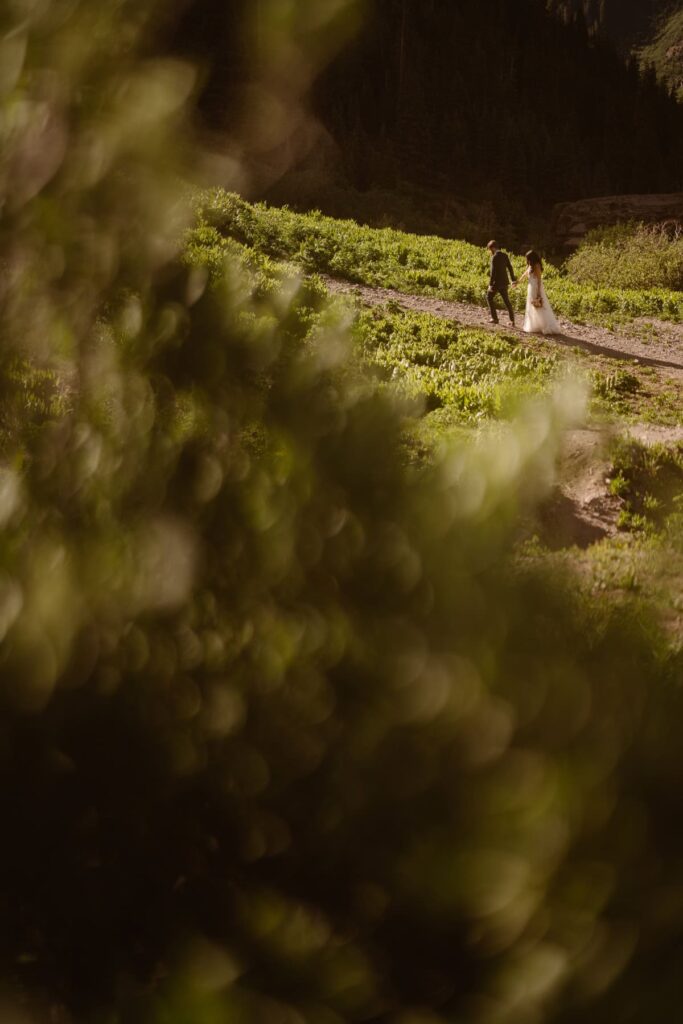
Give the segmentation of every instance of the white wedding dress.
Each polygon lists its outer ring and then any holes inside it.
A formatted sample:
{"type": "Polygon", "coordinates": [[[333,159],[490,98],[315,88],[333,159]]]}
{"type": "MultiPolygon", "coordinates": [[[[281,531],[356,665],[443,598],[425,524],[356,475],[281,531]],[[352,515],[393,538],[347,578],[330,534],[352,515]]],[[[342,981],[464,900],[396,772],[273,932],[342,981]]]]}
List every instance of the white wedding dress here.
{"type": "Polygon", "coordinates": [[[528,285],[525,315],[523,325],[523,331],[528,333],[555,334],[561,333],[561,329],[550,304],[540,275],[530,273],[528,277],[528,285]],[[533,305],[540,297],[541,306],[533,305]]]}

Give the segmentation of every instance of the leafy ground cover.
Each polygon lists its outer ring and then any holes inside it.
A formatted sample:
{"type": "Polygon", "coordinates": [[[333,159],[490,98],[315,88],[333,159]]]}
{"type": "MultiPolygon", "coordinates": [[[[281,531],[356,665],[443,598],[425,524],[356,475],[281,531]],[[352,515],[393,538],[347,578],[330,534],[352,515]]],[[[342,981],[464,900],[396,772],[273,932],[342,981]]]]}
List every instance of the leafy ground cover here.
{"type": "MultiPolygon", "coordinates": [[[[486,423],[513,417],[527,397],[548,393],[564,375],[583,378],[591,395],[589,415],[592,422],[610,424],[647,421],[668,426],[680,425],[680,380],[639,363],[624,365],[606,356],[558,347],[543,339],[528,340],[511,333],[492,333],[429,314],[404,309],[393,302],[377,307],[366,307],[358,296],[340,296],[329,306],[323,282],[313,273],[301,275],[302,261],[289,251],[287,261],[269,256],[262,249],[278,252],[276,241],[245,232],[252,245],[222,234],[216,227],[204,223],[188,235],[185,258],[218,274],[226,257],[235,260],[250,279],[254,297],[269,302],[282,290],[291,295],[295,279],[302,283],[289,320],[296,319],[296,335],[307,344],[330,318],[351,322],[359,386],[396,391],[407,398],[402,451],[408,463],[431,462],[448,439],[461,438],[486,423]]],[[[653,608],[675,646],[683,636],[683,609],[671,601],[683,569],[676,513],[683,477],[681,447],[621,441],[613,447],[605,484],[622,502],[617,534],[582,550],[572,546],[552,552],[540,544],[534,555],[544,565],[579,569],[579,581],[587,601],[598,597],[634,609],[653,608]]],[[[384,284],[380,263],[372,272],[384,284]]]]}
{"type": "Polygon", "coordinates": [[[660,444],[644,445],[632,439],[620,439],[615,443],[611,484],[611,491],[623,499],[622,526],[651,533],[664,528],[671,516],[680,516],[683,511],[683,443],[668,445],[660,444]]]}
{"type": "MultiPolygon", "coordinates": [[[[334,321],[351,327],[357,387],[399,393],[406,399],[402,448],[408,463],[432,462],[447,440],[461,438],[491,421],[513,419],[526,399],[549,393],[563,377],[583,378],[591,397],[588,416],[595,425],[647,421],[666,426],[680,425],[680,385],[678,379],[638,363],[624,365],[606,356],[559,347],[541,338],[527,339],[508,332],[493,333],[440,317],[401,308],[396,302],[370,308],[356,295],[339,295],[330,304],[323,281],[315,274],[303,274],[295,261],[281,261],[204,223],[188,235],[184,258],[219,278],[226,259],[234,261],[250,287],[250,329],[266,330],[278,294],[295,295],[285,322],[295,343],[314,344],[317,333],[334,321]]],[[[610,594],[610,600],[633,603],[650,602],[676,638],[681,630],[660,581],[663,565],[674,577],[680,566],[679,546],[668,525],[683,478],[680,474],[681,452],[660,445],[653,448],[624,441],[615,445],[605,472],[613,493],[623,501],[616,534],[582,552],[569,546],[567,558],[577,558],[587,594],[610,594]]],[[[541,547],[538,555],[554,564],[560,556],[541,547]]],[[[676,581],[667,577],[668,594],[676,581]]]]}
{"type": "MultiPolygon", "coordinates": [[[[666,378],[644,364],[619,365],[609,358],[575,350],[562,349],[543,339],[525,340],[512,333],[495,334],[426,313],[409,312],[392,303],[371,310],[352,297],[334,304],[351,310],[355,323],[352,334],[360,361],[378,380],[399,388],[407,396],[417,400],[421,418],[419,435],[440,438],[446,429],[510,416],[524,397],[545,391],[565,372],[581,374],[592,394],[591,414],[598,419],[646,420],[673,426],[681,420],[678,380],[666,378]]],[[[298,263],[276,259],[249,245],[223,235],[214,227],[204,224],[191,231],[186,239],[185,258],[192,265],[204,267],[210,274],[220,276],[226,258],[234,260],[251,280],[254,295],[264,298],[284,287],[291,293],[293,282],[302,276],[298,263]]],[[[298,322],[312,332],[325,306],[325,285],[314,273],[304,276],[296,305],[298,322]]]]}
{"type": "MultiPolygon", "coordinates": [[[[524,398],[548,391],[568,361],[544,343],[534,347],[521,343],[515,335],[494,334],[431,315],[404,310],[395,304],[370,309],[352,297],[340,296],[329,302],[323,282],[314,274],[303,277],[295,264],[274,260],[253,248],[218,235],[214,228],[204,227],[190,234],[184,256],[191,265],[207,267],[210,274],[218,273],[226,258],[234,260],[251,282],[252,298],[271,298],[281,289],[291,293],[295,281],[300,281],[296,305],[297,329],[301,341],[312,341],[321,325],[335,316],[350,323],[358,372],[366,387],[392,390],[406,398],[408,431],[420,433],[420,448],[426,443],[429,450],[450,428],[476,425],[490,419],[509,419],[524,398]]],[[[604,395],[617,394],[606,385],[604,395]]]]}
{"type": "MultiPolygon", "coordinates": [[[[335,220],[315,212],[300,215],[288,209],[248,203],[236,194],[214,189],[199,195],[195,202],[200,231],[208,227],[274,258],[291,260],[310,272],[326,273],[356,282],[483,305],[488,261],[486,250],[467,243],[428,236],[411,235],[392,229],[374,229],[349,221],[335,220]]],[[[683,319],[683,293],[662,288],[632,289],[596,286],[572,280],[556,267],[546,264],[546,284],[550,299],[558,313],[573,319],[599,322],[650,317],[677,321],[683,319]]],[[[522,258],[513,256],[513,264],[519,273],[525,265],[522,258]]],[[[514,296],[519,309],[523,304],[523,295],[514,296]]]]}
{"type": "Polygon", "coordinates": [[[633,364],[627,368],[614,367],[614,362],[606,358],[597,358],[581,353],[576,356],[577,365],[584,368],[589,378],[592,391],[591,413],[597,420],[618,421],[625,423],[646,422],[668,426],[678,426],[681,420],[680,382],[676,376],[669,377],[659,374],[651,367],[633,364]]]}
{"type": "Polygon", "coordinates": [[[683,573],[683,538],[678,517],[673,517],[663,531],[656,532],[639,529],[622,529],[618,534],[595,543],[584,549],[573,547],[550,551],[534,540],[521,545],[521,561],[536,563],[551,571],[565,571],[572,574],[578,598],[589,603],[598,600],[604,609],[630,608],[637,619],[646,619],[654,612],[657,621],[667,634],[672,649],[683,649],[683,601],[680,584],[683,573]]]}
{"type": "Polygon", "coordinates": [[[384,379],[398,385],[409,394],[423,398],[426,412],[452,405],[464,422],[505,416],[522,395],[545,389],[557,369],[559,360],[552,354],[539,354],[511,337],[492,335],[482,330],[467,328],[429,315],[396,310],[360,309],[355,325],[355,334],[361,357],[384,379]]]}
{"type": "Polygon", "coordinates": [[[647,225],[640,223],[628,223],[592,230],[567,262],[567,270],[571,280],[584,285],[598,285],[613,288],[649,289],[656,283],[679,292],[683,287],[683,234],[675,228],[669,229],[662,225],[647,225]]]}
{"type": "Polygon", "coordinates": [[[521,561],[530,560],[553,571],[566,571],[573,574],[580,599],[590,602],[598,597],[606,609],[628,606],[637,617],[646,617],[654,610],[659,623],[665,630],[674,649],[683,648],[683,599],[680,582],[683,577],[683,443],[672,438],[664,443],[644,443],[632,437],[615,435],[609,443],[604,471],[614,508],[622,507],[615,522],[618,531],[586,546],[555,546],[550,551],[532,531],[518,549],[521,561]]]}

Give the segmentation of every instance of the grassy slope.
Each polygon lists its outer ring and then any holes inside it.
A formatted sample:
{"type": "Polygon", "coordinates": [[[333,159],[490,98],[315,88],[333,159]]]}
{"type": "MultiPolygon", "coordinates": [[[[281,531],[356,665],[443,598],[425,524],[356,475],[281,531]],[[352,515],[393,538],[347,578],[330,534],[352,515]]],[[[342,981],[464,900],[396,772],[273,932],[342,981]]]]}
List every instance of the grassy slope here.
{"type": "MultiPolygon", "coordinates": [[[[212,189],[197,200],[198,217],[203,224],[275,258],[292,260],[309,271],[325,273],[355,282],[483,305],[488,261],[485,250],[464,242],[447,240],[432,236],[415,236],[391,229],[371,229],[350,221],[338,221],[316,213],[298,214],[289,210],[248,203],[236,195],[212,189]]],[[[570,318],[601,322],[608,318],[632,319],[641,316],[683,321],[683,293],[657,288],[646,290],[608,288],[576,283],[563,276],[556,267],[546,266],[546,287],[557,312],[570,318]]],[[[512,258],[516,269],[521,272],[524,264],[522,258],[512,258]]],[[[521,306],[523,299],[521,293],[515,300],[521,306]]]]}
{"type": "MultiPolygon", "coordinates": [[[[680,423],[680,402],[676,382],[664,382],[649,367],[616,365],[609,359],[558,349],[540,338],[528,344],[517,336],[485,332],[392,305],[370,309],[347,297],[326,305],[324,287],[314,272],[305,278],[297,314],[312,340],[323,317],[346,317],[353,306],[353,337],[360,360],[363,386],[396,388],[407,396],[406,457],[426,459],[447,433],[512,415],[520,397],[545,392],[568,367],[593,385],[592,416],[670,423],[680,423]]],[[[432,238],[418,238],[395,231],[372,231],[350,222],[337,222],[315,215],[305,216],[248,204],[233,196],[215,193],[201,204],[205,222],[188,234],[187,259],[219,273],[227,254],[249,270],[256,295],[293,287],[286,282],[302,265],[309,271],[323,270],[380,285],[392,284],[415,291],[438,291],[438,268],[443,269],[447,293],[458,298],[479,298],[486,260],[474,246],[432,238]]],[[[672,619],[670,595],[682,573],[678,526],[668,526],[667,515],[677,509],[674,492],[656,504],[646,495],[658,490],[659,462],[667,462],[660,452],[650,480],[629,471],[630,463],[639,464],[638,447],[615,453],[614,478],[627,481],[625,529],[633,531],[595,545],[586,551],[542,556],[568,561],[583,574],[586,586],[616,600],[654,601],[675,636],[682,632],[677,619],[672,619]],[[664,566],[668,574],[665,586],[660,579],[664,566]]],[[[551,271],[549,288],[557,289],[568,284],[551,271]]],[[[589,296],[598,291],[574,286],[574,294],[589,296]]],[[[633,293],[636,300],[651,300],[649,293],[633,293]]]]}
{"type": "MultiPolygon", "coordinates": [[[[338,297],[327,304],[325,286],[317,275],[307,277],[301,294],[298,316],[306,322],[308,340],[314,338],[322,318],[338,315],[343,321],[353,316],[352,336],[366,387],[391,387],[408,399],[409,419],[433,419],[438,433],[447,425],[468,425],[508,415],[521,395],[535,394],[546,389],[564,365],[556,353],[543,343],[534,349],[505,334],[495,335],[422,313],[407,312],[391,304],[383,308],[368,309],[349,296],[338,297]]],[[[280,289],[298,272],[295,265],[279,262],[241,243],[217,237],[210,229],[192,232],[185,251],[190,262],[218,271],[226,257],[236,259],[248,273],[256,297],[280,289]]]]}
{"type": "MultiPolygon", "coordinates": [[[[426,430],[440,435],[447,426],[477,423],[484,419],[507,417],[521,396],[544,391],[569,364],[593,385],[593,413],[672,424],[680,420],[677,389],[643,366],[617,366],[608,359],[560,349],[540,339],[520,342],[519,336],[502,334],[493,337],[484,330],[469,328],[425,314],[407,312],[390,305],[380,310],[359,310],[354,336],[363,362],[382,380],[389,380],[411,397],[421,397],[426,430]]],[[[396,231],[374,231],[349,222],[250,205],[234,196],[212,192],[208,213],[205,196],[200,210],[207,220],[222,223],[222,232],[205,221],[190,233],[187,244],[188,258],[210,268],[220,268],[227,252],[252,267],[259,277],[259,288],[274,288],[283,272],[282,256],[293,258],[293,268],[303,265],[312,270],[330,269],[340,274],[343,262],[346,275],[380,284],[436,290],[437,273],[428,265],[443,267],[451,289],[463,288],[469,279],[473,295],[479,294],[487,263],[480,249],[463,243],[406,235],[396,231]],[[215,206],[224,213],[216,217],[215,206]]],[[[551,287],[566,284],[550,272],[551,287]]]]}
{"type": "MultiPolygon", "coordinates": [[[[592,414],[599,419],[644,420],[671,426],[680,424],[680,402],[676,380],[661,379],[649,366],[617,364],[605,357],[561,349],[542,339],[520,340],[518,335],[488,332],[422,313],[404,310],[394,303],[370,309],[350,297],[338,298],[330,309],[354,309],[353,337],[366,380],[377,386],[391,386],[411,400],[412,418],[420,421],[421,439],[437,440],[451,426],[469,426],[510,416],[524,397],[546,391],[566,372],[582,375],[592,391],[592,414]]],[[[317,271],[321,263],[337,265],[354,253],[367,278],[384,287],[396,276],[424,280],[432,271],[417,266],[423,246],[430,249],[433,262],[440,256],[448,274],[457,260],[465,278],[481,264],[481,251],[464,243],[452,243],[436,238],[418,238],[393,231],[376,231],[348,222],[251,205],[232,195],[213,193],[211,199],[222,211],[223,233],[205,222],[188,233],[186,259],[219,274],[227,255],[249,271],[256,294],[277,291],[297,274],[302,263],[317,271]],[[269,254],[296,256],[290,263],[269,254]],[[231,216],[228,235],[225,219],[226,208],[231,216]],[[447,253],[454,257],[446,267],[447,253]],[[343,239],[337,252],[334,242],[343,239]]],[[[323,283],[315,273],[307,274],[298,313],[312,338],[322,317],[330,315],[323,283]]],[[[346,263],[348,275],[362,276],[346,263]]]]}

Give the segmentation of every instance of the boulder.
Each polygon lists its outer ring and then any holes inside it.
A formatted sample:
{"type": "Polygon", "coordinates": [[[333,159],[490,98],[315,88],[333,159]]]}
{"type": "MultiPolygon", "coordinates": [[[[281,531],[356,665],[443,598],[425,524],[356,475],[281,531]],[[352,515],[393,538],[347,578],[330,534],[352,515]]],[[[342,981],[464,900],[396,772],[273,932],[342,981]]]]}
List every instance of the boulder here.
{"type": "Polygon", "coordinates": [[[596,227],[630,221],[650,223],[671,222],[683,222],[683,192],[666,194],[644,194],[608,196],[558,204],[553,209],[553,233],[558,245],[565,249],[574,249],[579,245],[586,233],[596,227]]]}

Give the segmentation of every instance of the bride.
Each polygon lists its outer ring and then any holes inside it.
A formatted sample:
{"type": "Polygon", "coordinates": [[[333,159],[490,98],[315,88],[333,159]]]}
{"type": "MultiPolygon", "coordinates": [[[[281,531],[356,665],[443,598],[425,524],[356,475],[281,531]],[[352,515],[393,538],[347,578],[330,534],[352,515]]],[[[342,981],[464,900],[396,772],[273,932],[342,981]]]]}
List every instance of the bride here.
{"type": "Polygon", "coordinates": [[[517,282],[513,283],[513,288],[527,276],[528,281],[527,298],[523,330],[528,333],[556,334],[562,331],[548,300],[542,279],[543,264],[540,257],[536,251],[531,250],[526,253],[527,268],[520,276],[517,282]]]}

